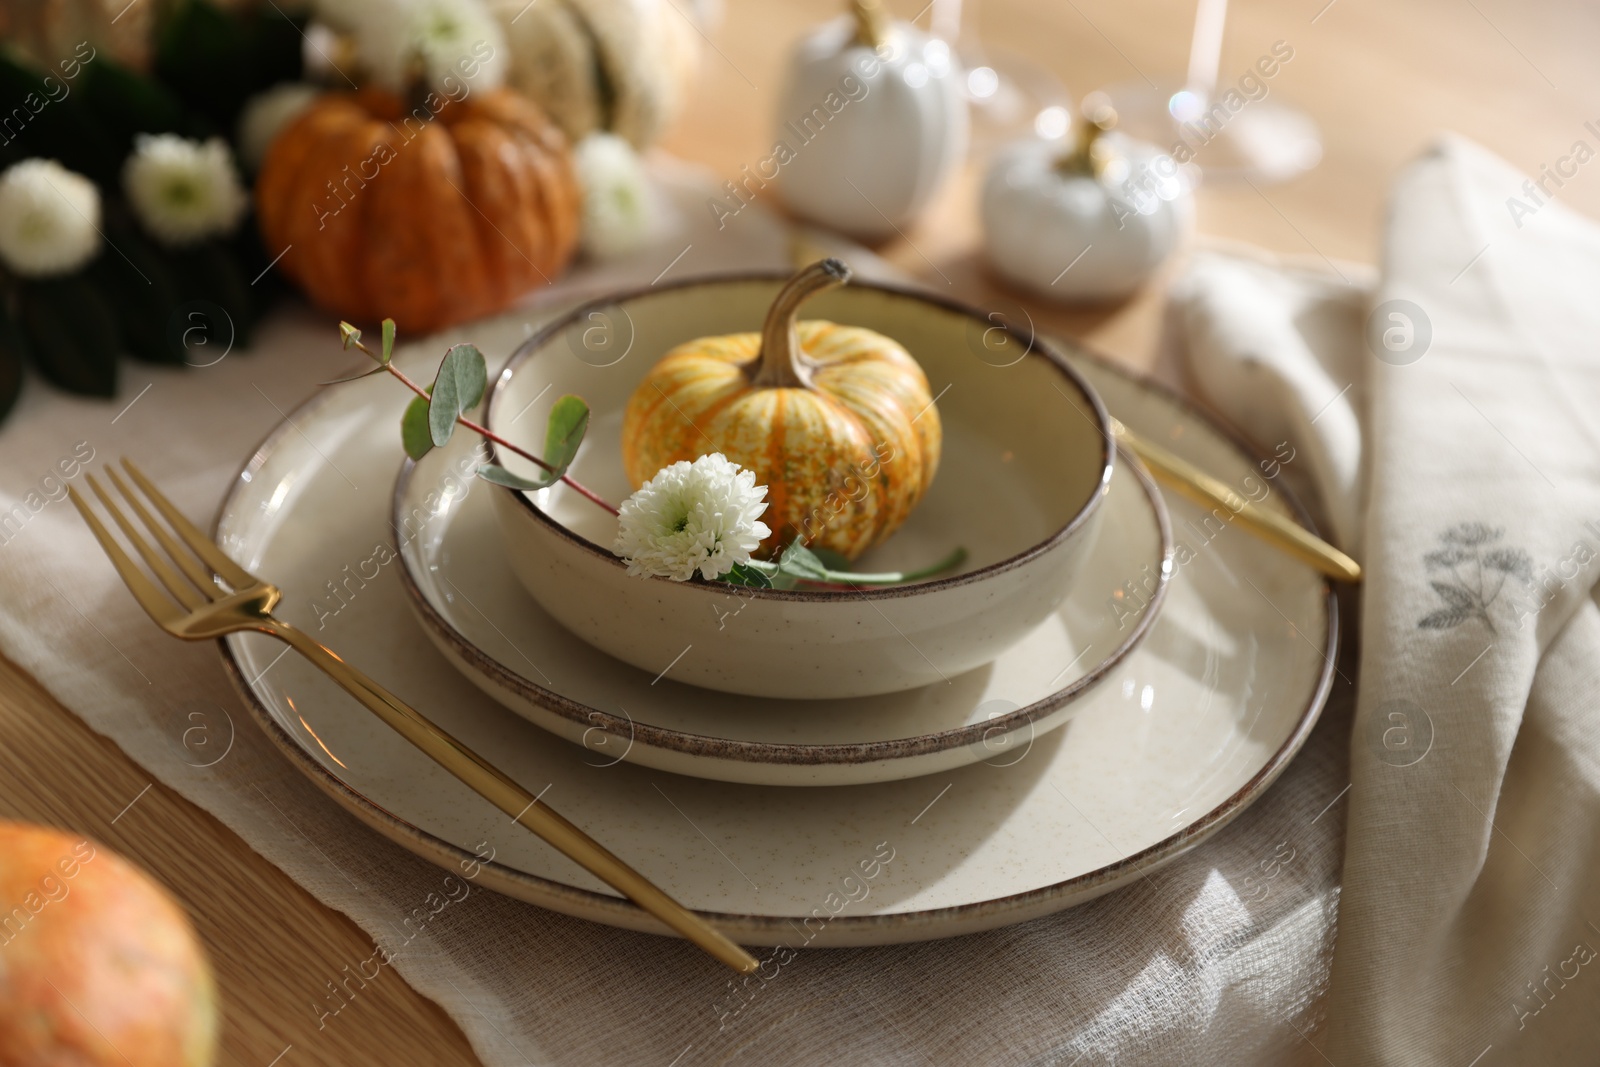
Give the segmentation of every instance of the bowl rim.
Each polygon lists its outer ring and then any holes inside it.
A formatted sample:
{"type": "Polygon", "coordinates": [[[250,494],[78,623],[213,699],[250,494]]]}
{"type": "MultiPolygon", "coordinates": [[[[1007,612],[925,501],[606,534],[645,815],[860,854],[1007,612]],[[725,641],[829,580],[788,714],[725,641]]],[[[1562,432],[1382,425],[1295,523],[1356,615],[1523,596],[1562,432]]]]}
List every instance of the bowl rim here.
{"type": "MultiPolygon", "coordinates": [[[[891,599],[931,594],[989,578],[1023,565],[1048,552],[1081,530],[1098,508],[1110,484],[1117,452],[1107,409],[1096,391],[1047,340],[1030,330],[1029,347],[1022,359],[1038,354],[1089,404],[1087,412],[1066,393],[1062,396],[1098,429],[1101,449],[1099,475],[1084,502],[1067,521],[1047,537],[1016,554],[968,572],[905,585],[838,590],[773,589],[753,586],[741,587],[740,595],[763,600],[817,603],[891,599]]],[[[485,425],[494,432],[496,403],[517,370],[550,342],[595,311],[648,296],[684,289],[743,283],[782,282],[793,276],[789,270],[745,270],[695,276],[667,283],[633,287],[592,298],[544,324],[515,349],[490,384],[486,396],[485,425]]],[[[962,315],[990,329],[996,324],[990,315],[971,305],[923,289],[854,278],[846,288],[870,290],[922,302],[962,315]]],[[[529,500],[528,493],[491,483],[491,490],[508,493],[540,523],[573,546],[616,567],[626,568],[622,558],[570,529],[529,500]]],[[[692,579],[680,582],[656,575],[645,579],[718,596],[726,595],[726,583],[709,581],[696,574],[692,579]]],[[[490,463],[500,463],[497,444],[486,439],[490,463]]]]}

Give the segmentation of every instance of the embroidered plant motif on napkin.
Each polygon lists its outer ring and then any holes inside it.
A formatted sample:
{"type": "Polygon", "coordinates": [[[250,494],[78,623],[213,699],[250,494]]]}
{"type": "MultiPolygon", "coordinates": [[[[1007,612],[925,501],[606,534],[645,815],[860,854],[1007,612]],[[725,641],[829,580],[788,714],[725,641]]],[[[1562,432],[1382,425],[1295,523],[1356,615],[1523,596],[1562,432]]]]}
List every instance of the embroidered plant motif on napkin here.
{"type": "Polygon", "coordinates": [[[1513,578],[1525,586],[1533,584],[1533,567],[1530,555],[1520,548],[1488,547],[1503,536],[1505,530],[1477,522],[1462,522],[1452,526],[1441,535],[1441,547],[1425,554],[1423,558],[1428,571],[1440,575],[1429,584],[1446,605],[1420,619],[1417,626],[1426,629],[1450,629],[1474,618],[1483,622],[1491,632],[1498,632],[1489,613],[1509,579],[1513,578]]]}

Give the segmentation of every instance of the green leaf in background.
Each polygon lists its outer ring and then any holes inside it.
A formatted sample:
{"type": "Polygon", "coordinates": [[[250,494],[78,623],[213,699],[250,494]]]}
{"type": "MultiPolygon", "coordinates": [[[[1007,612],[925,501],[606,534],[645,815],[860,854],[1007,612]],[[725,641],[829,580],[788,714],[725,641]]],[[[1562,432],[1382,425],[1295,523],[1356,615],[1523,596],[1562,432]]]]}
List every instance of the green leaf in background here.
{"type": "Polygon", "coordinates": [[[382,323],[381,364],[386,365],[390,363],[392,355],[396,332],[396,324],[392,318],[385,318],[382,323]]]}
{"type": "MultiPolygon", "coordinates": [[[[88,109],[76,85],[52,71],[49,85],[40,73],[20,63],[0,49],[0,99],[8,110],[5,117],[15,117],[18,108],[28,119],[5,130],[9,147],[18,148],[24,156],[40,156],[56,160],[69,169],[83,174],[107,189],[118,187],[123,157],[110,137],[88,109]]],[[[87,75],[83,72],[104,56],[100,56],[79,68],[79,81],[87,75]]]]}
{"type": "Polygon", "coordinates": [[[559,474],[564,474],[576,456],[585,435],[590,415],[590,409],[580,397],[569,394],[558,399],[552,407],[547,426],[544,461],[559,474]]]}
{"type": "Polygon", "coordinates": [[[89,280],[113,310],[117,320],[123,347],[130,355],[147,362],[177,364],[186,363],[186,353],[182,346],[173,344],[169,335],[172,316],[183,302],[178,280],[160,253],[131,227],[108,229],[108,239],[115,246],[101,251],[86,272],[89,280]]]}
{"type": "Polygon", "coordinates": [[[458,417],[481,402],[487,383],[485,360],[480,351],[471,344],[457,344],[446,353],[433,386],[428,411],[428,421],[434,446],[443,446],[451,437],[458,417]]]}
{"type": "Polygon", "coordinates": [[[179,100],[160,83],[117,64],[103,52],[84,67],[77,90],[86,108],[105,132],[115,151],[124,158],[132,150],[136,133],[178,133],[188,136],[202,136],[209,131],[187,114],[179,100]]]}
{"type": "Polygon", "coordinates": [[[434,446],[429,421],[429,402],[420,396],[414,398],[405,409],[401,422],[401,433],[403,446],[407,455],[414,460],[421,460],[434,446]]]}
{"type": "Polygon", "coordinates": [[[304,16],[289,16],[280,4],[269,4],[238,12],[225,11],[206,0],[180,0],[168,11],[157,33],[155,73],[189,107],[204,115],[217,129],[230,135],[247,98],[279,82],[299,80],[303,69],[302,57],[304,16]]]}
{"type": "Polygon", "coordinates": [[[71,392],[110,398],[116,394],[119,333],[113,310],[82,274],[60,279],[29,281],[19,287],[23,326],[37,367],[48,380],[71,392]]]}
{"type": "Polygon", "coordinates": [[[30,360],[30,346],[18,323],[7,312],[3,300],[0,300],[0,418],[4,417],[14,405],[20,394],[22,386],[24,364],[30,360]]]}
{"type": "Polygon", "coordinates": [[[184,300],[204,300],[216,305],[226,313],[228,323],[213,323],[213,337],[231,337],[235,348],[248,348],[256,319],[256,306],[251,294],[249,283],[232,251],[221,241],[207,240],[188,249],[168,250],[167,257],[177,278],[184,300]]]}

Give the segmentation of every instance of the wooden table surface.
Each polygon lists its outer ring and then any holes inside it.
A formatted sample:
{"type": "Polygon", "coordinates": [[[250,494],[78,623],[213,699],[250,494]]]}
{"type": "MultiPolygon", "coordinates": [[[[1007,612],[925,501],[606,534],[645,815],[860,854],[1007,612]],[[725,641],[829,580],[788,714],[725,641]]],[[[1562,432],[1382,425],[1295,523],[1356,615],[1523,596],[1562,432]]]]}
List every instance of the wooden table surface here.
{"type": "MultiPolygon", "coordinates": [[[[1388,181],[1443,128],[1471,136],[1532,174],[1584,141],[1600,146],[1584,122],[1600,119],[1600,68],[1588,53],[1600,33],[1600,8],[1564,0],[1536,7],[1507,0],[1429,0],[1401,5],[1375,0],[1248,0],[1233,5],[1221,67],[1222,81],[1233,81],[1276,41],[1289,42],[1295,57],[1271,83],[1272,96],[1310,111],[1324,132],[1325,156],[1319,168],[1285,185],[1212,185],[1199,192],[1199,232],[1255,243],[1278,252],[1376,262],[1388,181]]],[[[149,776],[9,664],[0,659],[0,815],[79,829],[128,856],[174,890],[193,916],[217,969],[225,1013],[222,1063],[266,1066],[292,1044],[283,1064],[477,1064],[462,1034],[438,1008],[393,976],[372,984],[339,1027],[317,1033],[313,1004],[325,975],[371,952],[370,940],[348,920],[317,902],[204,812],[157,784],[130,815],[111,826],[108,819],[149,776]],[[203,883],[190,876],[197,865],[208,873],[203,883]],[[290,926],[306,936],[279,937],[290,926]]],[[[1075,94],[1113,83],[1179,79],[1186,67],[1193,5],[1165,0],[967,0],[963,29],[993,54],[1011,52],[1057,75],[1075,94]]],[[[664,147],[730,178],[768,150],[778,71],[790,41],[843,4],[776,0],[732,0],[705,56],[695,97],[664,147]]],[[[1009,296],[987,279],[975,250],[974,175],[954,185],[930,219],[880,251],[893,263],[980,305],[1009,296]]],[[[1158,287],[1118,307],[1077,313],[1033,307],[1038,319],[1138,366],[1152,363],[1162,297],[1158,287]]],[[[1569,206],[1600,216],[1600,167],[1568,180],[1557,194],[1569,206]]],[[[890,0],[900,17],[914,15],[922,0],[890,0]]]]}

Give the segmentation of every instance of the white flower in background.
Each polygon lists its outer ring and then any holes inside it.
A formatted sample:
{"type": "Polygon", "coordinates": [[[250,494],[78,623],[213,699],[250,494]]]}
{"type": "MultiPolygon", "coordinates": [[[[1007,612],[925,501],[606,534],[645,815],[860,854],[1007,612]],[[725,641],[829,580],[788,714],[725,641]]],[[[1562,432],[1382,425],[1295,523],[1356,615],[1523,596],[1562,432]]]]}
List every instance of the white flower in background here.
{"type": "Polygon", "coordinates": [[[511,55],[503,29],[481,0],[317,0],[318,15],[353,36],[356,57],[374,84],[394,92],[404,92],[418,63],[427,87],[458,100],[467,92],[496,88],[503,84],[511,55]]]}
{"type": "Polygon", "coordinates": [[[321,90],[310,84],[286,81],[248,99],[242,111],[237,127],[236,142],[240,160],[251,172],[258,171],[275,138],[321,94],[321,90]]]}
{"type": "Polygon", "coordinates": [[[599,260],[607,260],[633,252],[645,244],[652,230],[653,208],[648,180],[638,155],[627,140],[611,133],[599,132],[585,137],[576,147],[574,157],[576,173],[583,194],[582,247],[587,254],[599,260]]]}
{"type": "Polygon", "coordinates": [[[680,461],[660,470],[621,505],[619,530],[613,550],[626,561],[629,574],[643,576],[664,576],[681,582],[690,579],[697,570],[706,578],[715,579],[745,561],[771,531],[759,518],[766,509],[766,486],[755,486],[754,473],[728,460],[719,452],[688,461],[680,461]]]}
{"type": "Polygon", "coordinates": [[[66,169],[53,160],[27,159],[8,168],[0,177],[0,260],[20,276],[41,277],[71,273],[86,264],[99,249],[100,200],[98,190],[90,180],[66,169]]]}
{"type": "Polygon", "coordinates": [[[226,145],[219,137],[202,143],[172,134],[140,135],[136,138],[135,149],[125,165],[123,175],[124,188],[139,219],[148,230],[167,245],[180,246],[234,230],[249,203],[226,145]]]}

